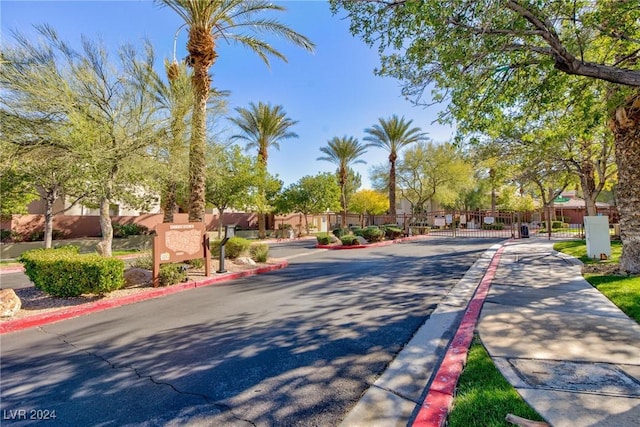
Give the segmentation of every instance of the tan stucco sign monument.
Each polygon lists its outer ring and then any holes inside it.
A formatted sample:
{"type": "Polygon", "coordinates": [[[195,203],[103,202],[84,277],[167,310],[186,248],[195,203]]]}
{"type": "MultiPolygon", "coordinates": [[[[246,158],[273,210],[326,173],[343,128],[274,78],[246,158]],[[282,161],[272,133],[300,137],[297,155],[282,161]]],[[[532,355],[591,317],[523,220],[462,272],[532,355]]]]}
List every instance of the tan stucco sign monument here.
{"type": "Polygon", "coordinates": [[[197,258],[204,259],[205,271],[205,276],[210,276],[211,272],[211,256],[209,246],[209,241],[204,223],[164,223],[156,225],[156,236],[154,237],[153,252],[153,279],[154,287],[158,287],[159,279],[160,264],[165,263],[179,262],[197,258]]]}

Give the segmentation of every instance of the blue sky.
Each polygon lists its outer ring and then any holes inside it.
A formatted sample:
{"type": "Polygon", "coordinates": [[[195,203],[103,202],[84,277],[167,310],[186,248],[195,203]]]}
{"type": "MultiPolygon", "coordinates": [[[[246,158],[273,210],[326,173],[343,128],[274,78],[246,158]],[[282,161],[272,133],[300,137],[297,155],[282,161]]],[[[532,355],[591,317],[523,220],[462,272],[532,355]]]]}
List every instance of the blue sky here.
{"type": "MultiPolygon", "coordinates": [[[[454,133],[451,128],[433,123],[440,107],[415,107],[401,96],[399,82],[393,79],[377,77],[372,72],[379,62],[378,53],[348,32],[349,22],[343,14],[331,15],[327,1],[277,1],[288,9],[277,18],[316,43],[316,51],[312,54],[279,40],[272,42],[289,59],[287,64],[273,58],[270,69],[254,54],[241,46],[223,42],[218,50],[219,57],[212,69],[213,85],[219,89],[230,91],[229,114],[233,115],[235,106],[246,107],[251,102],[267,102],[282,105],[290,118],[300,122],[293,129],[300,138],[280,142],[280,151],[271,150],[269,154],[269,172],[277,175],[288,185],[307,175],[336,170],[333,164],[315,159],[322,155],[318,149],[335,136],[353,136],[361,140],[365,135],[363,130],[377,123],[379,117],[389,118],[393,113],[411,120],[435,141],[440,142],[450,139],[454,133]]],[[[111,50],[126,42],[139,44],[146,36],[155,48],[159,68],[163,59],[172,57],[174,34],[183,22],[171,9],[158,7],[151,0],[123,1],[4,1],[0,3],[2,43],[9,42],[9,29],[18,29],[29,34],[33,24],[47,23],[53,26],[64,40],[77,44],[81,34],[103,41],[111,50]]],[[[387,152],[371,147],[363,159],[368,163],[353,166],[363,176],[363,187],[370,187],[368,170],[371,166],[387,162],[387,152]]],[[[187,35],[185,30],[178,35],[178,59],[183,58],[187,35]]],[[[232,124],[224,120],[220,125],[224,132],[233,132],[232,124]]]]}

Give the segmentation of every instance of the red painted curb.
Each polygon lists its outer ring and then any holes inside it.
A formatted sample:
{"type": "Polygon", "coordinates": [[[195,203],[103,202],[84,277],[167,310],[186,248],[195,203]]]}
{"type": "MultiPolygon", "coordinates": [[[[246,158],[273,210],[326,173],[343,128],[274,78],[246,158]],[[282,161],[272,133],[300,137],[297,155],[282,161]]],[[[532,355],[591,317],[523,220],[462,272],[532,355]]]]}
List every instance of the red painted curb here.
{"type": "Polygon", "coordinates": [[[289,265],[287,261],[282,261],[281,263],[240,272],[232,273],[224,276],[214,277],[197,282],[191,281],[163,288],[157,288],[148,292],[144,293],[106,300],[97,301],[79,306],[48,313],[12,320],[0,323],[0,334],[19,331],[29,328],[45,325],[72,318],[121,306],[127,305],[184,291],[190,289],[203,287],[240,278],[259,274],[284,268],[289,265]]]}
{"type": "Polygon", "coordinates": [[[504,246],[501,246],[495,253],[487,270],[474,294],[473,298],[468,305],[460,325],[453,339],[449,345],[447,351],[423,402],[420,410],[411,427],[445,427],[447,416],[453,402],[456,387],[461,373],[465,365],[469,349],[480,313],[489,291],[490,286],[496,272],[504,246]]]}

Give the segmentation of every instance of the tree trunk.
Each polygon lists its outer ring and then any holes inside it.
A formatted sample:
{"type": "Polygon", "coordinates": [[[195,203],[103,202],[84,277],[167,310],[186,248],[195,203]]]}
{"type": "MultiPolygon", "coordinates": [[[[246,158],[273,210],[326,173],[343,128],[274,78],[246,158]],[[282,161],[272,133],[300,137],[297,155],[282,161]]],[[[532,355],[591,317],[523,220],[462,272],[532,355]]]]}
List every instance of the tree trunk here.
{"type": "Polygon", "coordinates": [[[638,185],[640,181],[640,92],[629,98],[625,104],[617,109],[612,120],[611,126],[614,133],[616,160],[618,171],[618,183],[616,191],[617,205],[620,218],[620,230],[623,249],[620,261],[620,269],[631,274],[640,274],[640,193],[638,185]]]}
{"type": "Polygon", "coordinates": [[[390,164],[389,187],[389,212],[392,217],[392,221],[396,223],[396,168],[395,161],[390,160],[390,164]]]}
{"type": "Polygon", "coordinates": [[[58,191],[56,187],[50,188],[45,197],[45,210],[44,217],[45,221],[44,226],[44,240],[45,248],[52,248],[53,222],[53,206],[58,195],[58,191]]]}
{"type": "Polygon", "coordinates": [[[168,182],[165,191],[163,206],[163,223],[172,223],[174,220],[174,213],[176,209],[177,203],[177,186],[176,181],[172,180],[168,182]]]}
{"type": "Polygon", "coordinates": [[[266,214],[262,213],[258,213],[258,235],[259,239],[265,239],[266,237],[266,214]]]}
{"type": "MultiPolygon", "coordinates": [[[[192,119],[192,133],[189,152],[189,186],[190,190],[189,203],[189,214],[188,218],[189,222],[204,222],[205,214],[205,153],[206,121],[206,105],[208,97],[208,86],[205,91],[199,90],[194,90],[195,100],[192,119]]],[[[194,73],[194,80],[198,77],[194,73]]]]}
{"type": "Polygon", "coordinates": [[[100,201],[100,213],[99,220],[101,228],[102,238],[98,245],[97,249],[98,253],[104,257],[112,257],[113,228],[110,216],[110,199],[106,197],[102,197],[100,201]]]}
{"type": "Polygon", "coordinates": [[[581,185],[586,206],[586,211],[588,216],[596,216],[597,214],[596,202],[599,192],[597,189],[595,179],[595,167],[591,159],[588,159],[582,162],[580,177],[581,181],[581,185]]]}

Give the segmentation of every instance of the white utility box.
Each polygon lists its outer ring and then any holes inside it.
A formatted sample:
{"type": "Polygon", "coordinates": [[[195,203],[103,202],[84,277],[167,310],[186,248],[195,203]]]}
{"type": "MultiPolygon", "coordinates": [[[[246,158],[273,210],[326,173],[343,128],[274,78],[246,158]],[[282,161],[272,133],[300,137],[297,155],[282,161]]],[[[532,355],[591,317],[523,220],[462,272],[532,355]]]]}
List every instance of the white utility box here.
{"type": "Polygon", "coordinates": [[[608,259],[611,255],[611,245],[610,241],[608,216],[585,216],[584,220],[586,240],[587,255],[593,259],[608,259]]]}

